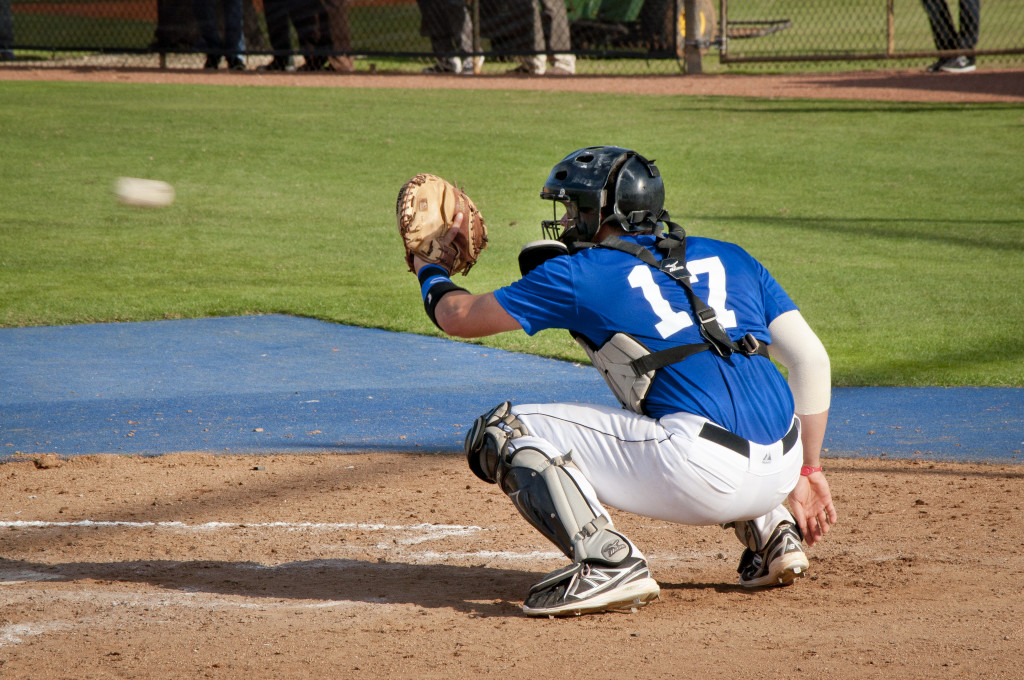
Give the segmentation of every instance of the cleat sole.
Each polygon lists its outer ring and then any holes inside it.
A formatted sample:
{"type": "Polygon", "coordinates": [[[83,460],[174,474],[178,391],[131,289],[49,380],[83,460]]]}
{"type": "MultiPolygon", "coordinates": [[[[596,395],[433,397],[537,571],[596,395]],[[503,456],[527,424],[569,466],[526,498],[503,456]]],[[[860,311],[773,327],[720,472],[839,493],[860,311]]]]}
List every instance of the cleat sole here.
{"type": "Polygon", "coordinates": [[[569,616],[579,616],[586,613],[594,613],[607,611],[634,612],[641,607],[656,599],[660,599],[660,589],[656,581],[650,578],[645,578],[629,584],[605,595],[583,603],[575,603],[553,608],[533,609],[523,606],[523,611],[527,616],[551,618],[569,616]]]}
{"type": "Polygon", "coordinates": [[[768,574],[758,579],[746,582],[739,581],[740,585],[749,588],[754,588],[770,586],[787,586],[792,584],[795,580],[804,576],[809,565],[803,553],[792,553],[779,558],[772,564],[768,574]]]}

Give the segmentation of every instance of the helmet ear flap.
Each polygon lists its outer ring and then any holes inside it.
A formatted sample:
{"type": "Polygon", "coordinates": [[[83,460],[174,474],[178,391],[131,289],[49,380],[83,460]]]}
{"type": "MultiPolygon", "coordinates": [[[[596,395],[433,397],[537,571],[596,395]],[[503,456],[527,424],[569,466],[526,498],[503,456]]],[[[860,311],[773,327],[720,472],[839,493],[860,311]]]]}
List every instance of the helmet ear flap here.
{"type": "Polygon", "coordinates": [[[655,228],[664,213],[664,184],[659,171],[653,162],[634,152],[630,152],[627,158],[622,162],[614,179],[614,193],[612,203],[611,217],[628,232],[649,230],[655,228]]]}
{"type": "Polygon", "coordinates": [[[634,152],[628,151],[624,151],[620,156],[615,159],[609,169],[602,195],[600,214],[601,218],[600,222],[603,226],[610,218],[619,213],[616,207],[617,202],[618,184],[622,169],[634,152]]]}

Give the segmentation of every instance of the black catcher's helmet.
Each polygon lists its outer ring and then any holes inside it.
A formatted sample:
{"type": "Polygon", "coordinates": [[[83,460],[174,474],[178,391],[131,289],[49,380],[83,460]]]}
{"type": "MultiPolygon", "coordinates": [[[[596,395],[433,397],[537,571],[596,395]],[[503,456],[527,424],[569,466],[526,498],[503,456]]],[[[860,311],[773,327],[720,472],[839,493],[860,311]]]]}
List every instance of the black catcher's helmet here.
{"type": "Polygon", "coordinates": [[[568,245],[575,241],[592,241],[602,224],[611,222],[619,225],[629,233],[654,230],[664,214],[664,185],[659,171],[654,164],[633,150],[612,146],[594,146],[573,151],[553,168],[541,192],[541,198],[565,206],[566,219],[543,221],[542,228],[545,237],[560,240],[568,245]]]}

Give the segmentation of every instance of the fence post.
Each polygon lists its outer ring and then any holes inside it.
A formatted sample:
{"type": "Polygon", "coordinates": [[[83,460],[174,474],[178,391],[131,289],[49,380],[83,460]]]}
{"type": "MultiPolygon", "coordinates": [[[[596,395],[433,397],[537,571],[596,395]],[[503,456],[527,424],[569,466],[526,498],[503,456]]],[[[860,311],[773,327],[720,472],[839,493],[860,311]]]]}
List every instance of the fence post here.
{"type": "Polygon", "coordinates": [[[895,37],[894,14],[894,0],[887,0],[887,55],[892,56],[895,51],[895,37]]]}
{"type": "Polygon", "coordinates": [[[479,56],[482,50],[482,46],[480,24],[480,0],[471,0],[472,9],[473,38],[473,50],[475,54],[472,58],[473,72],[476,76],[482,73],[482,64],[483,58],[479,56]]]}
{"type": "MultiPolygon", "coordinates": [[[[702,61],[700,39],[700,23],[696,0],[684,0],[683,4],[685,16],[684,15],[685,26],[684,47],[685,73],[690,74],[702,74],[702,61]]],[[[675,22],[679,16],[679,0],[675,0],[675,22]]],[[[673,30],[674,35],[678,33],[678,25],[673,30]]]]}

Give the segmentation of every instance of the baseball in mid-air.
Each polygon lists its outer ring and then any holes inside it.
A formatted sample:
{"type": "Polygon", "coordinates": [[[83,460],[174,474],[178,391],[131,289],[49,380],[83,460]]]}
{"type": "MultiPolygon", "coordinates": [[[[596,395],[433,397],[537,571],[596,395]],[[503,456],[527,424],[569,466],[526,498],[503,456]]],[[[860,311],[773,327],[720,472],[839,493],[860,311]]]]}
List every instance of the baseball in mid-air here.
{"type": "Polygon", "coordinates": [[[158,180],[123,177],[119,177],[115,183],[115,192],[120,202],[126,205],[152,208],[169,206],[175,199],[175,189],[166,182],[158,180]]]}

